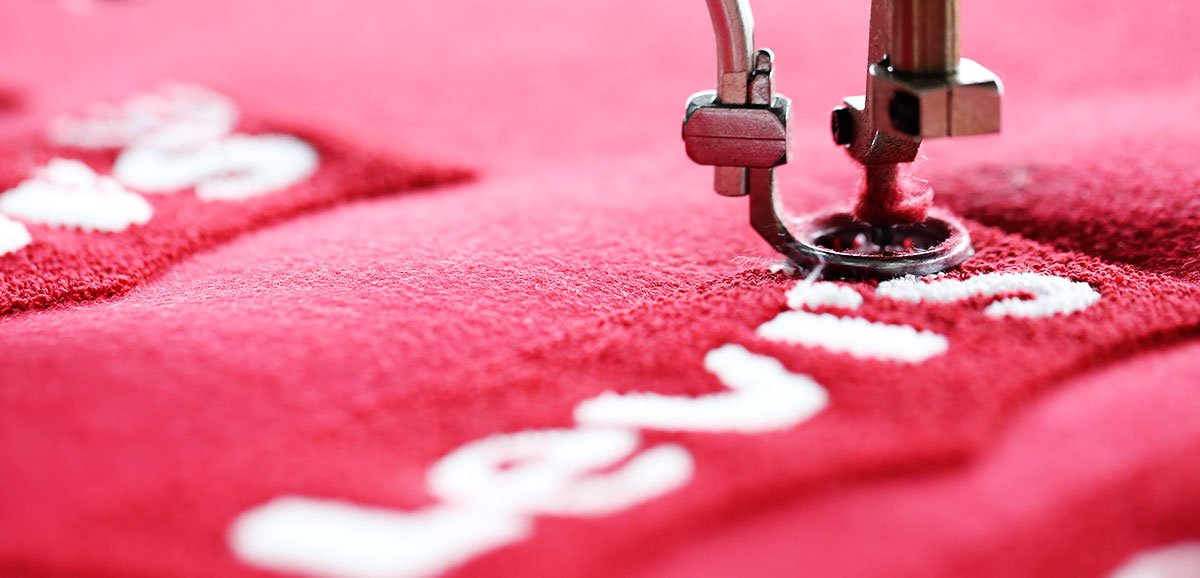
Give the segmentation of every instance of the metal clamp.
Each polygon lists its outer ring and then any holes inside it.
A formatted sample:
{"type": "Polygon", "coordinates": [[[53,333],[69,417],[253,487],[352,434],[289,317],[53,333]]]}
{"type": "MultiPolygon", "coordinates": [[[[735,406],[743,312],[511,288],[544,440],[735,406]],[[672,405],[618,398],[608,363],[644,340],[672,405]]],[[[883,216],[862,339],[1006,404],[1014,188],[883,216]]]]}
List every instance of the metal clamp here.
{"type": "Polygon", "coordinates": [[[833,111],[831,126],[835,143],[845,146],[852,158],[866,166],[913,162],[923,138],[977,135],[999,132],[1002,84],[995,74],[973,61],[959,57],[959,0],[872,0],[865,96],[846,97],[843,105],[833,111]]]}
{"type": "Polygon", "coordinates": [[[761,178],[752,178],[751,173],[757,169],[770,170],[787,162],[790,149],[790,100],[773,92],[773,54],[768,50],[755,50],[753,36],[753,20],[748,0],[707,0],[716,41],[718,73],[716,90],[699,92],[689,98],[683,126],[683,137],[688,155],[699,164],[714,166],[714,188],[722,196],[742,196],[752,193],[751,185],[766,182],[761,178]]]}
{"type": "MultiPolygon", "coordinates": [[[[715,166],[715,191],[724,196],[750,196],[750,224],[771,246],[803,268],[823,268],[826,274],[881,277],[933,273],[957,265],[974,253],[966,229],[949,215],[933,213],[924,222],[900,226],[879,227],[856,221],[845,212],[799,219],[789,218],[777,199],[774,169],[788,162],[790,153],[790,100],[773,92],[774,55],[769,49],[755,50],[749,0],[707,0],[717,46],[717,90],[697,93],[689,99],[682,128],[687,155],[699,164],[715,166]]],[[[835,140],[867,169],[867,179],[895,179],[894,164],[913,161],[922,138],[998,131],[1000,80],[977,64],[958,58],[957,0],[873,0],[870,36],[868,94],[846,99],[846,105],[834,111],[832,124],[835,140]],[[888,59],[889,50],[897,55],[894,62],[888,59]]]]}
{"type": "Polygon", "coordinates": [[[770,49],[755,50],[753,36],[753,19],[748,0],[707,0],[716,41],[718,73],[717,90],[699,92],[689,98],[683,126],[683,137],[688,156],[697,163],[714,166],[714,188],[723,196],[750,196],[752,226],[775,248],[786,254],[797,243],[776,211],[774,168],[788,163],[790,150],[790,99],[773,91],[774,56],[770,49]]]}

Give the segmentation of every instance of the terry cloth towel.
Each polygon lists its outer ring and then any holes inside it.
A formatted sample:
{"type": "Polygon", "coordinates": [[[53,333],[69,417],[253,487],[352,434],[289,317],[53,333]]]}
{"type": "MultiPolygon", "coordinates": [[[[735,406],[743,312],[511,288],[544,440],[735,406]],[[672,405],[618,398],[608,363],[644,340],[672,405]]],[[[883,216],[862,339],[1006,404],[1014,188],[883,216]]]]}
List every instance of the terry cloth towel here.
{"type": "MultiPolygon", "coordinates": [[[[1200,4],[1183,2],[980,0],[962,4],[963,50],[1006,81],[1003,135],[927,142],[910,172],[934,190],[934,205],[963,216],[979,254],[940,277],[876,282],[829,281],[792,273],[746,224],[746,201],[713,195],[710,169],[690,164],[678,139],[683,98],[713,84],[711,28],[703,6],[664,0],[399,2],[79,0],[0,5],[2,51],[0,193],[0,295],[0,577],[69,578],[304,576],[322,578],[554,576],[932,578],[1192,576],[1200,549],[1200,274],[1199,69],[1188,65],[1200,4]],[[229,94],[245,119],[186,89],[182,107],[137,97],[173,78],[229,94]],[[45,210],[49,196],[103,209],[84,213],[45,210]],[[268,171],[195,170],[246,157],[268,171]]],[[[783,200],[797,214],[852,205],[862,175],[828,136],[828,110],[863,87],[868,2],[754,1],[758,41],[777,53],[777,88],[793,99],[794,162],[778,171],[783,200]]]]}

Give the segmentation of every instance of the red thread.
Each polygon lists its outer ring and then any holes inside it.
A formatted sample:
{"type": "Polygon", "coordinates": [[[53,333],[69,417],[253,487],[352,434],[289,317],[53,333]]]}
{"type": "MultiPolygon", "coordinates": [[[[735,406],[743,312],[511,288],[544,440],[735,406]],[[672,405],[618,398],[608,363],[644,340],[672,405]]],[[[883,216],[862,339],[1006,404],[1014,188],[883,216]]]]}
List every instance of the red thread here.
{"type": "Polygon", "coordinates": [[[855,217],[865,222],[878,225],[890,225],[920,222],[924,220],[933,200],[933,190],[927,183],[912,176],[907,165],[888,164],[884,165],[869,165],[865,167],[860,195],[854,210],[855,217]]]}

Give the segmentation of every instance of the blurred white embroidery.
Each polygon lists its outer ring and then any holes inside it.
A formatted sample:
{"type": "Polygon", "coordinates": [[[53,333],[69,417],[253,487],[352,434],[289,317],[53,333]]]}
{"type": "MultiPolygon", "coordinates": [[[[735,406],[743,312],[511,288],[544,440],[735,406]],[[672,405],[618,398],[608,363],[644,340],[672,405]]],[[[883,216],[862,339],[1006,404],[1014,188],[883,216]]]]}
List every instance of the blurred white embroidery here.
{"type": "Polygon", "coordinates": [[[172,193],[195,187],[198,198],[205,201],[237,201],[281,191],[306,179],[319,167],[319,154],[310,144],[293,136],[277,134],[247,135],[234,133],[239,116],[238,108],[232,99],[213,90],[192,84],[171,83],[151,92],[137,95],[121,104],[97,104],[83,115],[63,117],[51,122],[50,137],[55,144],[86,149],[122,149],[113,169],[115,178],[126,186],[144,193],[172,193]]]}
{"type": "Polygon", "coordinates": [[[1100,300],[1100,294],[1088,284],[1059,277],[1034,273],[987,273],[960,280],[938,276],[920,278],[911,276],[885,281],[878,286],[876,294],[885,298],[916,303],[951,303],[980,296],[997,297],[983,311],[992,317],[1037,318],[1075,313],[1086,309],[1100,300]]]}
{"type": "Polygon", "coordinates": [[[82,116],[65,116],[52,121],[49,130],[50,139],[54,144],[87,149],[109,149],[135,146],[169,150],[175,150],[211,142],[232,133],[238,119],[238,108],[232,99],[208,88],[184,83],[167,84],[152,92],[139,94],[119,104],[103,103],[94,104],[82,116]]]}
{"type": "Polygon", "coordinates": [[[23,248],[32,242],[32,238],[26,227],[21,223],[0,215],[0,256],[15,252],[23,248]]]}
{"type": "MultiPolygon", "coordinates": [[[[319,154],[310,144],[294,136],[279,134],[250,135],[233,133],[240,113],[233,99],[205,87],[183,83],[168,83],[151,92],[138,94],[120,104],[94,104],[84,115],[59,117],[51,122],[48,135],[53,145],[81,149],[121,149],[111,176],[99,175],[83,162],[55,158],[11,190],[0,195],[0,213],[31,223],[79,229],[85,231],[116,232],[149,222],[154,212],[151,204],[135,192],[172,193],[194,188],[198,198],[204,201],[239,201],[284,190],[310,177],[319,167],[319,154]]],[[[25,225],[0,215],[0,255],[16,252],[33,242],[25,225]]]]}
{"type": "Polygon", "coordinates": [[[33,176],[0,196],[0,212],[33,223],[92,231],[116,232],[125,230],[135,224],[141,225],[149,222],[153,214],[152,206],[142,197],[127,190],[113,178],[99,175],[81,161],[53,159],[46,166],[36,169],[33,176]]]}
{"type": "Polygon", "coordinates": [[[114,176],[125,185],[146,193],[171,193],[194,187],[198,198],[204,201],[237,201],[280,191],[306,179],[318,169],[319,155],[308,143],[292,136],[275,134],[261,135],[235,134],[180,151],[147,146],[134,146],[122,152],[113,169],[114,176]]]}
{"type": "Polygon", "coordinates": [[[1200,542],[1190,541],[1142,551],[1113,571],[1109,578],[1200,578],[1200,542]]]}

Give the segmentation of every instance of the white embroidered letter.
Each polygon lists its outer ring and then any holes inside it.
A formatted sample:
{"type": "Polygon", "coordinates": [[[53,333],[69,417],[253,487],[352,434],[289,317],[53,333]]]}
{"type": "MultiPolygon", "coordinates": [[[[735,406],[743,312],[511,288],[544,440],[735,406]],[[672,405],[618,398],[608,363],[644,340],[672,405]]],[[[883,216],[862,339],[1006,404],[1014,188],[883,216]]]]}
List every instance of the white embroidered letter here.
{"type": "Polygon", "coordinates": [[[525,516],[444,505],[436,506],[413,512],[363,506],[338,501],[289,496],[275,499],[240,515],[230,528],[229,540],[232,550],[243,560],[257,567],[283,572],[333,578],[415,578],[437,575],[479,554],[522,539],[529,533],[531,522],[525,516]]]}
{"type": "Polygon", "coordinates": [[[154,92],[136,95],[120,105],[102,104],[93,105],[87,114],[77,117],[65,117],[54,120],[50,128],[50,138],[55,144],[90,149],[111,149],[138,146],[163,149],[174,149],[216,140],[233,132],[238,116],[237,107],[231,99],[213,90],[195,85],[177,83],[161,86],[154,92]]]}
{"type": "Polygon", "coordinates": [[[823,409],[827,403],[826,391],[808,376],[791,373],[773,358],[754,354],[737,345],[727,345],[707,353],[704,366],[732,391],[693,397],[639,392],[623,394],[608,392],[582,402],[576,407],[575,418],[581,424],[668,430],[753,433],[790,428],[805,421],[823,409]]]}
{"type": "Polygon", "coordinates": [[[528,431],[494,436],[472,442],[447,455],[430,470],[428,482],[431,491],[443,504],[408,512],[305,497],[281,497],[241,514],[228,531],[231,547],[241,559],[261,568],[331,578],[420,578],[438,575],[482,553],[526,538],[537,514],[588,516],[609,514],[641,503],[685,485],[694,471],[691,456],[682,446],[665,443],[633,455],[641,442],[636,432],[610,429],[528,431]],[[594,471],[620,465],[601,474],[594,471]]]}
{"type": "Polygon", "coordinates": [[[944,336],[928,331],[921,331],[909,326],[871,322],[865,319],[842,317],[829,314],[817,314],[801,311],[788,311],[780,314],[757,329],[758,336],[777,341],[822,348],[835,353],[845,353],[859,358],[916,363],[947,352],[948,342],[944,336]]]}
{"type": "Polygon", "coordinates": [[[237,201],[279,191],[304,180],[317,171],[318,154],[311,145],[297,138],[285,135],[234,135],[229,137],[190,148],[177,150],[136,146],[121,153],[113,170],[115,177],[127,186],[149,193],[169,193],[195,186],[197,197],[207,201],[237,201]]]}
{"type": "Polygon", "coordinates": [[[53,159],[44,167],[36,170],[34,176],[0,196],[0,212],[34,223],[96,231],[115,232],[126,230],[132,225],[148,223],[153,213],[151,205],[141,196],[126,190],[112,178],[99,176],[88,166],[78,161],[53,159]]]}
{"type": "Polygon", "coordinates": [[[30,234],[26,227],[21,223],[0,215],[0,256],[15,252],[23,248],[31,243],[32,239],[30,234]]]}
{"type": "Polygon", "coordinates": [[[901,301],[943,303],[959,301],[978,296],[993,296],[1016,293],[1032,294],[1032,299],[1013,297],[997,300],[986,307],[985,314],[994,317],[1038,318],[1064,314],[1070,314],[1086,309],[1100,300],[1100,294],[1088,284],[1059,277],[1032,273],[991,273],[978,275],[964,280],[945,278],[924,279],[911,276],[882,282],[876,290],[877,295],[901,301]]]}
{"type": "Polygon", "coordinates": [[[815,309],[821,307],[848,309],[857,309],[863,304],[863,299],[860,293],[850,286],[829,282],[817,282],[801,281],[786,293],[788,307],[795,309],[815,309]]]}
{"type": "Polygon", "coordinates": [[[635,452],[640,444],[640,436],[633,430],[585,428],[565,430],[539,430],[496,435],[466,444],[440,460],[429,472],[428,483],[432,493],[450,503],[469,504],[479,509],[516,511],[532,514],[595,516],[617,512],[676,489],[691,479],[693,466],[690,454],[680,446],[667,444],[652,447],[630,458],[618,468],[604,473],[594,471],[615,466],[635,452]]]}

